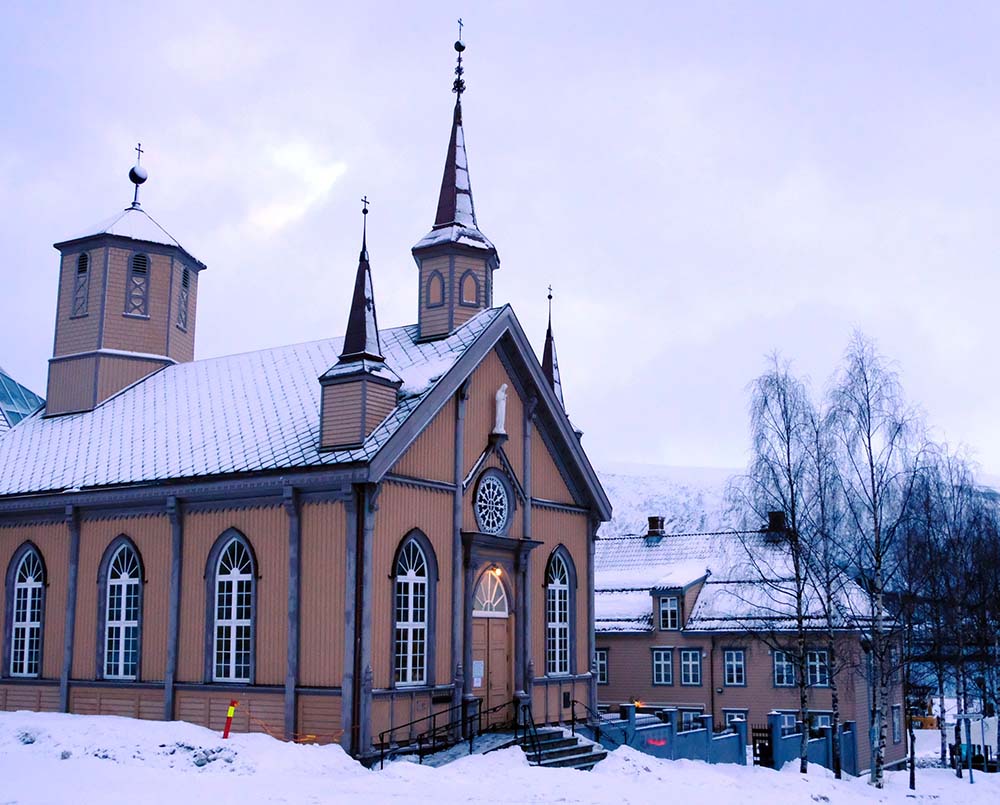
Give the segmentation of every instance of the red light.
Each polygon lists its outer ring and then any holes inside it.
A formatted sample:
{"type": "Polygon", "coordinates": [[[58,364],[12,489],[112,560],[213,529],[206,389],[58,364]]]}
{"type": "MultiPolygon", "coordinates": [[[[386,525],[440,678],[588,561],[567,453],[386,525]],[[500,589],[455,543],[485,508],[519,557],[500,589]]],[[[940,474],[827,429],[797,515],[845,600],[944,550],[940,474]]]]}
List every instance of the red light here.
{"type": "Polygon", "coordinates": [[[667,743],[666,739],[653,739],[651,738],[646,740],[646,744],[657,747],[664,747],[667,743]]]}

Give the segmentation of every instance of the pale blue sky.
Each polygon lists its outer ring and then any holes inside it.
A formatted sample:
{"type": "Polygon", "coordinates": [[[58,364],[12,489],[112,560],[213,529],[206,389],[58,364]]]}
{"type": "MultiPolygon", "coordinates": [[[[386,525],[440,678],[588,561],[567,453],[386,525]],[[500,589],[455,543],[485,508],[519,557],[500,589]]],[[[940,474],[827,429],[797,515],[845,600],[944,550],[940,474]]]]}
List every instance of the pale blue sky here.
{"type": "Polygon", "coordinates": [[[0,312],[0,365],[41,394],[51,348],[58,258],[51,245],[124,207],[132,195],[127,173],[141,139],[150,176],[141,196],[145,209],[209,267],[200,286],[196,354],[203,357],[343,334],[359,239],[361,194],[374,200],[368,236],[381,324],[411,323],[416,315],[416,271],[408,250],[431,225],[448,136],[456,16],[466,19],[466,135],[479,223],[501,253],[495,300],[511,303],[540,350],[545,323],[545,285],[556,288],[555,326],[569,411],[596,463],[611,461],[738,467],[746,456],[746,385],[776,347],[822,388],[855,327],[867,332],[900,367],[909,397],[925,409],[938,437],[970,444],[986,470],[1000,474],[1000,369],[996,362],[1000,191],[997,36],[1000,7],[994,4],[746,3],[280,3],[220,3],[6,3],[0,27],[0,243],[5,254],[0,312]]]}

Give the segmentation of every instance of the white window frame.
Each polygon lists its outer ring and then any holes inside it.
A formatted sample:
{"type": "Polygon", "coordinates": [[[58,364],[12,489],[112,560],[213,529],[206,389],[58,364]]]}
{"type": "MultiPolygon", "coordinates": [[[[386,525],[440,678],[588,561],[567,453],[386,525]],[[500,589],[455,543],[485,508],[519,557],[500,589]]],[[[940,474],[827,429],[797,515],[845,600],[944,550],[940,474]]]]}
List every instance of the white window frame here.
{"type": "Polygon", "coordinates": [[[773,678],[775,687],[794,687],[796,684],[796,671],[794,661],[790,652],[782,650],[775,650],[773,653],[773,678]],[[779,668],[781,666],[783,677],[787,681],[780,681],[778,676],[779,668]]]}
{"type": "Polygon", "coordinates": [[[733,721],[737,720],[748,721],[748,709],[723,709],[723,716],[725,727],[731,729],[733,721]]]}
{"type": "Polygon", "coordinates": [[[659,600],[659,622],[661,631],[675,631],[680,629],[680,605],[678,596],[662,596],[659,600]]]}
{"type": "Polygon", "coordinates": [[[681,686],[700,686],[702,683],[702,653],[701,649],[680,649],[681,686]]]}
{"type": "Polygon", "coordinates": [[[105,596],[105,626],[104,679],[135,680],[138,674],[139,656],[139,616],[141,604],[141,569],[136,553],[128,544],[122,544],[109,562],[105,596]]]}
{"type": "Polygon", "coordinates": [[[781,724],[782,732],[785,734],[787,730],[789,734],[797,729],[798,721],[798,711],[781,711],[781,717],[782,719],[781,724]]]}
{"type": "Polygon", "coordinates": [[[220,682],[235,682],[250,683],[253,669],[254,641],[254,626],[253,622],[255,585],[253,558],[248,547],[240,538],[232,537],[220,552],[216,565],[214,592],[213,661],[213,680],[220,682]],[[225,574],[222,569],[224,561],[230,566],[225,574]],[[245,665],[246,671],[241,673],[238,669],[245,665]],[[243,657],[247,657],[245,663],[238,661],[243,657]],[[240,650],[245,643],[247,650],[240,650]]]}
{"type": "Polygon", "coordinates": [[[724,662],[724,683],[727,686],[738,687],[745,687],[747,683],[746,676],[746,654],[745,649],[726,649],[723,656],[724,662]]]}
{"type": "Polygon", "coordinates": [[[29,549],[22,557],[15,572],[12,594],[10,673],[13,677],[39,677],[41,660],[45,577],[45,573],[40,555],[33,549],[29,549]]]}
{"type": "Polygon", "coordinates": [[[820,729],[824,727],[832,727],[832,714],[826,713],[818,713],[810,712],[811,726],[814,729],[820,729]]]}
{"type": "Polygon", "coordinates": [[[597,648],[595,651],[595,656],[596,678],[597,684],[609,685],[609,650],[606,648],[597,648]]]}
{"type": "Polygon", "coordinates": [[[829,687],[830,681],[829,676],[828,653],[826,649],[808,650],[806,659],[807,669],[807,685],[810,687],[829,687]]]}
{"type": "Polygon", "coordinates": [[[428,563],[423,550],[416,540],[410,538],[400,551],[395,570],[394,597],[395,617],[395,638],[394,683],[396,687],[424,686],[427,682],[427,659],[429,626],[428,611],[429,604],[428,563]]]}
{"type": "Polygon", "coordinates": [[[894,744],[902,743],[902,705],[891,705],[890,713],[892,740],[894,744]]]}
{"type": "Polygon", "coordinates": [[[546,574],[546,676],[564,676],[570,674],[570,613],[569,572],[566,563],[562,557],[555,553],[550,559],[546,574]]]}
{"type": "Polygon", "coordinates": [[[656,686],[673,686],[672,663],[673,648],[665,647],[655,647],[651,649],[652,659],[652,684],[656,686]]]}
{"type": "Polygon", "coordinates": [[[685,709],[680,711],[680,721],[681,731],[688,731],[703,728],[700,720],[696,725],[695,720],[700,718],[703,713],[699,710],[693,710],[685,709]]]}

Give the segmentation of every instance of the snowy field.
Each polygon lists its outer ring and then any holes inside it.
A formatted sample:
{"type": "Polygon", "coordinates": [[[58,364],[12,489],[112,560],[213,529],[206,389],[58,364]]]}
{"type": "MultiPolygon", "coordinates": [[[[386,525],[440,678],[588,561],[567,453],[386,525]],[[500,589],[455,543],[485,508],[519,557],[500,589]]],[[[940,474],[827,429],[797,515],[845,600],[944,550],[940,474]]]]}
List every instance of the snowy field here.
{"type": "Polygon", "coordinates": [[[767,803],[907,803],[918,802],[986,804],[1000,803],[1000,776],[977,775],[973,787],[942,769],[919,769],[917,799],[908,798],[905,773],[890,773],[887,790],[878,792],[861,780],[836,781],[822,769],[814,768],[806,779],[794,772],[685,761],[660,761],[624,748],[613,753],[592,772],[531,768],[517,749],[466,758],[437,770],[402,761],[388,765],[384,771],[366,770],[334,746],[296,746],[258,735],[238,735],[224,742],[218,734],[193,725],[101,717],[19,712],[0,714],[0,803],[41,805],[141,803],[298,803],[495,803],[767,803]]]}

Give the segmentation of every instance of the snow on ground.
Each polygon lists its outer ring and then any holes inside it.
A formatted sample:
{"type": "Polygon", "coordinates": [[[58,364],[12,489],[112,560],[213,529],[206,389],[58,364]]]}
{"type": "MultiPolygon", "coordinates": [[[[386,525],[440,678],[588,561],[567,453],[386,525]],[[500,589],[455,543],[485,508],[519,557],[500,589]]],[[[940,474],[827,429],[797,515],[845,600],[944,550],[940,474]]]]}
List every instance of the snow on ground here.
{"type": "MultiPolygon", "coordinates": [[[[283,743],[262,735],[237,735],[225,742],[216,733],[188,724],[60,714],[19,712],[0,714],[0,802],[9,805],[114,805],[118,803],[241,803],[247,805],[266,803],[404,803],[444,805],[451,803],[664,803],[670,802],[759,804],[810,803],[902,805],[909,802],[905,773],[890,773],[886,790],[875,791],[862,780],[835,781],[827,771],[814,767],[805,779],[792,769],[781,771],[731,765],[710,766],[696,761],[661,761],[626,748],[615,751],[592,772],[531,768],[518,748],[469,757],[437,769],[402,761],[391,763],[382,771],[364,769],[336,746],[302,746],[283,743]]],[[[920,769],[917,795],[920,800],[977,805],[1000,802],[1000,775],[977,775],[973,787],[942,769],[920,769]]]]}

